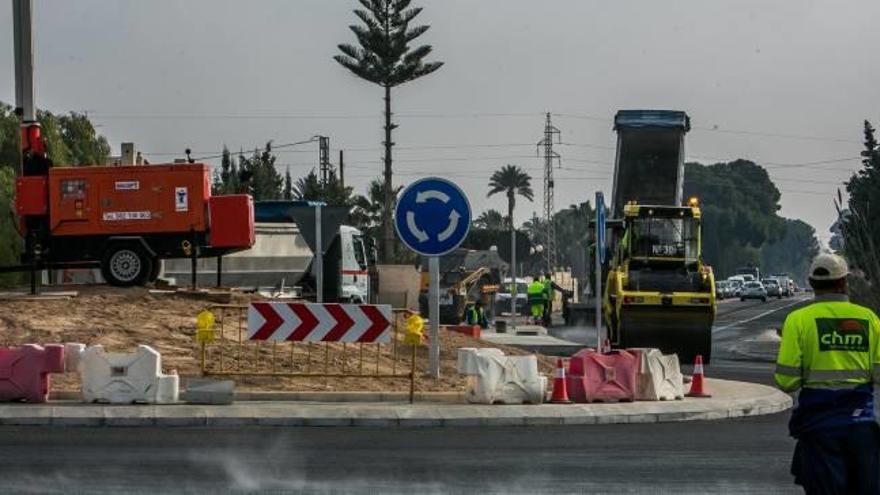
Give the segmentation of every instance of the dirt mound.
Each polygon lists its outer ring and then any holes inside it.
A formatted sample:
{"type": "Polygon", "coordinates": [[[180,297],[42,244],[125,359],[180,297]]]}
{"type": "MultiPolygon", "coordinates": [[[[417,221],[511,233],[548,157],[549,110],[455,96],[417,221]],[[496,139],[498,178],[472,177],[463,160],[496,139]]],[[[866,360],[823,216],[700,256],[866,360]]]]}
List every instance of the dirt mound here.
{"type": "MultiPolygon", "coordinates": [[[[25,300],[0,300],[0,345],[11,346],[27,343],[52,343],[79,342],[89,345],[102,344],[108,351],[129,352],[139,344],[150,345],[162,353],[164,370],[176,370],[183,377],[200,375],[199,346],[195,340],[195,316],[212,302],[172,293],[155,294],[143,288],[77,287],[79,296],[67,299],[25,300]]],[[[325,349],[323,344],[256,344],[238,341],[237,310],[225,315],[224,336],[208,347],[207,362],[210,369],[228,371],[255,371],[286,373],[321,373],[327,362],[327,370],[332,373],[400,374],[409,371],[410,348],[401,342],[396,345],[332,345],[325,349]]],[[[401,391],[409,389],[407,380],[378,380],[370,378],[326,378],[307,377],[291,378],[275,377],[234,377],[241,389],[262,390],[338,390],[401,391]]],[[[465,379],[456,373],[457,348],[466,347],[486,347],[490,344],[453,332],[441,331],[441,380],[424,379],[427,363],[428,348],[424,343],[417,348],[418,389],[424,391],[462,391],[465,379]]],[[[53,390],[74,390],[79,386],[76,374],[53,376],[53,390]]],[[[543,373],[551,374],[554,361],[539,355],[539,365],[543,373]]],[[[245,304],[256,296],[233,293],[231,304],[245,304]]],[[[526,354],[518,349],[494,345],[509,354],[526,354]]]]}

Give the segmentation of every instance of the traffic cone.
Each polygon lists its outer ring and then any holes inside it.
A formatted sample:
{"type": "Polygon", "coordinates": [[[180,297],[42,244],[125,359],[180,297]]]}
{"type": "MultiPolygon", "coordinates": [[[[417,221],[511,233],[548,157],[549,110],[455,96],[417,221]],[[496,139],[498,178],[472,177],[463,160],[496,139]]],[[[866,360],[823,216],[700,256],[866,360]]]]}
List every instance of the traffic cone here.
{"type": "Polygon", "coordinates": [[[689,397],[707,398],[712,396],[704,389],[704,371],[702,359],[702,356],[698,354],[695,359],[694,367],[690,391],[685,395],[689,397]]]}
{"type": "Polygon", "coordinates": [[[611,352],[612,348],[611,346],[610,339],[606,338],[603,343],[602,351],[601,351],[603,354],[607,354],[611,352]]]}
{"type": "Polygon", "coordinates": [[[550,403],[559,404],[568,404],[572,403],[569,398],[567,391],[567,387],[565,377],[565,371],[562,358],[559,358],[557,362],[557,366],[555,371],[554,378],[553,390],[550,403]]]}

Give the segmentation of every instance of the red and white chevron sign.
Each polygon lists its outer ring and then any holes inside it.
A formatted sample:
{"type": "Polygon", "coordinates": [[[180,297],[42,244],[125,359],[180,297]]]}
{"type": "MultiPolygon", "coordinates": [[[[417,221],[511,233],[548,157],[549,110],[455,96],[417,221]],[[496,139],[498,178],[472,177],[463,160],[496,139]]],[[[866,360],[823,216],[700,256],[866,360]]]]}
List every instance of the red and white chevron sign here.
{"type": "Polygon", "coordinates": [[[309,303],[253,302],[248,309],[248,329],[247,336],[249,340],[320,342],[340,342],[387,343],[391,341],[391,327],[392,313],[390,305],[327,304],[309,303]]]}

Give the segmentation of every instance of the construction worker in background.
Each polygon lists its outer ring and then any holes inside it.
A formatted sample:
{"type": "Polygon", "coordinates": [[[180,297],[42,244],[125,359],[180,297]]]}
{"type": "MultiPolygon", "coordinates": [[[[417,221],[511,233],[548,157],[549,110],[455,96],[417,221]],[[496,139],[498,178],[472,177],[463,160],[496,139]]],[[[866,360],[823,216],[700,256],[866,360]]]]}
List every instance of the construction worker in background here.
{"type": "Polygon", "coordinates": [[[791,467],[795,480],[809,494],[880,494],[880,430],[875,417],[873,388],[880,375],[880,319],[869,309],[849,302],[847,292],[848,267],[844,259],[832,254],[820,254],[813,260],[810,270],[809,281],[815,292],[815,302],[805,307],[791,312],[785,320],[774,380],[787,393],[800,389],[797,406],[792,413],[789,425],[790,433],[797,441],[791,467]]]}
{"type": "Polygon", "coordinates": [[[543,280],[545,301],[544,304],[543,325],[547,327],[551,326],[552,322],[552,304],[555,298],[555,291],[566,292],[563,288],[558,285],[552,280],[552,276],[550,272],[546,272],[545,277],[543,280]]]}
{"type": "Polygon", "coordinates": [[[532,281],[528,286],[527,290],[529,303],[534,324],[541,324],[544,313],[545,289],[540,274],[536,274],[532,281]]]}
{"type": "Polygon", "coordinates": [[[478,325],[483,329],[488,328],[488,321],[485,314],[482,301],[478,300],[475,302],[469,302],[466,308],[464,321],[468,325],[478,325]]]}

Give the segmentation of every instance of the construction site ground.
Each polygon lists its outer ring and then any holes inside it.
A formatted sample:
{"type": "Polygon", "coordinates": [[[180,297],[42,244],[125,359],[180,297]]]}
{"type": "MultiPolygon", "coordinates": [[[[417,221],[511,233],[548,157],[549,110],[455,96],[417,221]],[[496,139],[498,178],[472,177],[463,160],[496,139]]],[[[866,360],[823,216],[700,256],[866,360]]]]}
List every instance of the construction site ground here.
{"type": "MultiPolygon", "coordinates": [[[[75,286],[64,289],[76,291],[76,297],[17,298],[0,298],[0,345],[11,346],[27,343],[45,344],[75,342],[90,345],[99,344],[111,352],[131,352],[140,344],[149,345],[161,353],[165,372],[176,370],[185,384],[187,377],[200,376],[199,345],[195,339],[196,314],[213,303],[205,299],[172,292],[156,293],[144,288],[115,288],[103,286],[75,286]]],[[[325,350],[322,344],[259,344],[238,342],[237,311],[227,311],[223,337],[209,345],[206,363],[216,370],[246,372],[250,371],[308,373],[322,373],[326,367],[329,373],[369,374],[401,374],[409,372],[410,348],[399,339],[397,345],[376,345],[332,344],[325,350]]],[[[233,377],[239,390],[292,391],[406,391],[410,387],[407,379],[295,377],[241,377],[233,377]]],[[[426,379],[428,347],[425,341],[417,349],[417,390],[432,392],[457,392],[464,389],[465,379],[456,372],[457,349],[464,347],[497,347],[509,354],[526,354],[517,348],[485,342],[452,332],[441,331],[441,380],[426,379]]],[[[79,390],[78,374],[52,375],[53,391],[79,390]]],[[[252,294],[232,293],[230,304],[245,304],[260,297],[252,294]]],[[[538,355],[541,373],[552,375],[554,359],[538,355]]]]}

